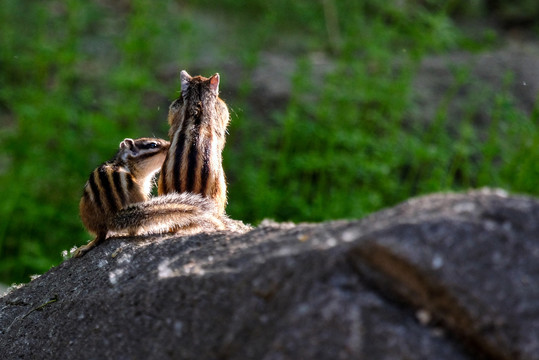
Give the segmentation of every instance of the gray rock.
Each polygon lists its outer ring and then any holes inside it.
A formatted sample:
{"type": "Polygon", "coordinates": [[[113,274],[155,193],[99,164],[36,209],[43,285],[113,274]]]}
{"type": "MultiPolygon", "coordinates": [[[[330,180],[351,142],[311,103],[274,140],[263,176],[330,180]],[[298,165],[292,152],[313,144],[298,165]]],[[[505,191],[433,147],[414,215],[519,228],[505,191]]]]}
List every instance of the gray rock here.
{"type": "Polygon", "coordinates": [[[0,299],[0,359],[398,359],[539,359],[539,201],[528,197],[508,195],[501,191],[483,190],[462,194],[440,194],[417,198],[358,221],[340,221],[317,224],[274,224],[267,222],[246,234],[220,233],[185,237],[165,236],[130,239],[111,239],[80,259],[71,259],[0,299]]]}

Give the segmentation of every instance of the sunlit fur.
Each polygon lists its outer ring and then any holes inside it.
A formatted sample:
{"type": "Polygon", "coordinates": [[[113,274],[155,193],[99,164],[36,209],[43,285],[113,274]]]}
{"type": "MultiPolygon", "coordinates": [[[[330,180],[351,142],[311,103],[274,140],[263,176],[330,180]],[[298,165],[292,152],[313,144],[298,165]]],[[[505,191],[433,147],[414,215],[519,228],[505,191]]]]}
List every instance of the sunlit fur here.
{"type": "Polygon", "coordinates": [[[216,214],[224,214],[227,198],[225,177],[222,165],[222,151],[225,144],[226,129],[229,122],[229,113],[226,104],[218,97],[219,75],[216,74],[209,78],[198,76],[192,77],[182,70],[181,77],[182,91],[181,96],[172,103],[169,110],[168,121],[170,125],[169,137],[171,141],[171,145],[161,171],[158,190],[159,195],[188,192],[198,194],[211,199],[216,203],[216,214]]]}
{"type": "Polygon", "coordinates": [[[198,194],[184,193],[181,194],[173,193],[167,195],[155,197],[145,202],[131,205],[120,211],[110,222],[110,229],[116,231],[123,231],[127,230],[131,235],[142,234],[150,234],[175,232],[184,235],[192,234],[203,231],[225,230],[226,226],[220,218],[215,216],[215,206],[214,202],[198,194]]]}

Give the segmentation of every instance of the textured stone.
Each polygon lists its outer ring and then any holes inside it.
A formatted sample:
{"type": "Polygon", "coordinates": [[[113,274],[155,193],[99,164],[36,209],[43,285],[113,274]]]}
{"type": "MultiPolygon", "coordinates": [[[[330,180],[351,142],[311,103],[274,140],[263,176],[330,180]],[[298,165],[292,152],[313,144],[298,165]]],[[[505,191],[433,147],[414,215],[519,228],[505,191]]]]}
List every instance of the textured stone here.
{"type": "Polygon", "coordinates": [[[438,194],[414,199],[361,220],[294,225],[265,223],[247,234],[217,233],[185,237],[165,236],[131,239],[111,239],[79,259],[71,259],[0,299],[0,359],[13,359],[339,359],[539,359],[539,201],[530,197],[510,196],[501,191],[483,190],[462,194],[438,194]]]}

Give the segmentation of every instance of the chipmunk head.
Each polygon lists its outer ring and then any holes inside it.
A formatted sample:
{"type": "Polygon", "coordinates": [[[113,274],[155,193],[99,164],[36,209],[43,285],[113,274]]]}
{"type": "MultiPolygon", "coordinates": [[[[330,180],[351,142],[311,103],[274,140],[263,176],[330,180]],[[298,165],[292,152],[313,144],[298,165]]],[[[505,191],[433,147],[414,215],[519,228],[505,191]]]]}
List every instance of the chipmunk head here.
{"type": "Polygon", "coordinates": [[[204,90],[198,89],[194,89],[194,85],[201,84],[215,96],[218,96],[219,91],[219,87],[220,77],[218,73],[215,74],[209,78],[207,78],[200,76],[191,77],[185,70],[182,70],[180,74],[182,97],[186,98],[190,91],[194,90],[200,93],[204,90]]]}
{"type": "Polygon", "coordinates": [[[152,176],[161,168],[167,153],[170,143],[166,140],[155,138],[143,138],[135,139],[126,138],[119,145],[119,155],[130,171],[139,175],[140,176],[152,176]]]}
{"type": "Polygon", "coordinates": [[[202,123],[209,124],[217,130],[224,130],[228,124],[229,118],[228,109],[224,101],[219,98],[219,93],[220,75],[217,73],[208,78],[201,76],[191,76],[183,69],[180,74],[181,90],[181,96],[170,105],[168,122],[172,126],[178,124],[187,118],[196,123],[202,123]]]}

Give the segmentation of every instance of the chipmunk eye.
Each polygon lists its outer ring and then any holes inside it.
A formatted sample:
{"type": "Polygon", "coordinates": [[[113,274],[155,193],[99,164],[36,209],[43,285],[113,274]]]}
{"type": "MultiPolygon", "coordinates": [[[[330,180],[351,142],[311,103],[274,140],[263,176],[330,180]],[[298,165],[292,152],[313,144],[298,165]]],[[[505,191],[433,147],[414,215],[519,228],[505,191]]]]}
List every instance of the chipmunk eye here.
{"type": "Polygon", "coordinates": [[[153,142],[149,144],[148,147],[149,149],[153,149],[158,147],[158,144],[154,142],[153,142]]]}

